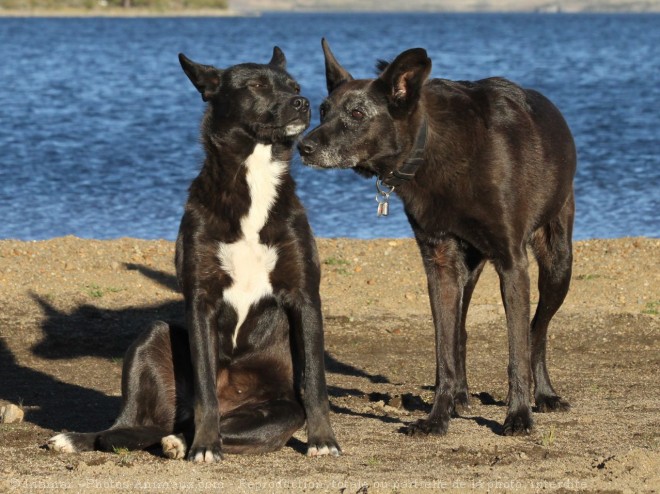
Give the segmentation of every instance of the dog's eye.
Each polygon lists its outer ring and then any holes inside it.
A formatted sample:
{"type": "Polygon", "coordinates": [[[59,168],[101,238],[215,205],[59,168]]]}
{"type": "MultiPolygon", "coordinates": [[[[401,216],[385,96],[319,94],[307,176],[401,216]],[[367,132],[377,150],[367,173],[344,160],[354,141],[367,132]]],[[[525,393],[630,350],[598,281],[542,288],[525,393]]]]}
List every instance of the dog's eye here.
{"type": "Polygon", "coordinates": [[[319,111],[321,120],[323,120],[326,114],[326,108],[322,106],[321,106],[319,111]]]}
{"type": "Polygon", "coordinates": [[[268,87],[268,84],[264,82],[258,81],[248,82],[248,86],[255,89],[263,89],[268,87]]]}
{"type": "Polygon", "coordinates": [[[298,94],[300,94],[301,89],[299,85],[297,84],[295,84],[293,88],[295,93],[298,94]]]}
{"type": "Polygon", "coordinates": [[[361,110],[357,109],[353,109],[351,112],[351,115],[353,119],[357,120],[361,120],[364,118],[364,114],[361,110]]]}

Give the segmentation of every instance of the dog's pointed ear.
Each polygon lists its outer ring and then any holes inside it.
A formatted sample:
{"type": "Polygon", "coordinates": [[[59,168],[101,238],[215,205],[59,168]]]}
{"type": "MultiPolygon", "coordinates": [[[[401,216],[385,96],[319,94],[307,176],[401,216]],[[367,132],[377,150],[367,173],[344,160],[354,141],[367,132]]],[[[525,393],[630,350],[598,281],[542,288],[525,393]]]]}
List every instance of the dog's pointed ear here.
{"type": "Polygon", "coordinates": [[[286,62],[287,64],[286,58],[282,50],[278,46],[274,46],[273,51],[272,57],[268,65],[270,65],[283,70],[286,70],[286,62]]]}
{"type": "Polygon", "coordinates": [[[383,83],[386,88],[388,100],[396,108],[405,111],[412,109],[419,99],[423,85],[430,74],[432,63],[425,50],[421,48],[415,48],[406,51],[397,56],[394,61],[387,65],[380,64],[383,70],[378,79],[383,83]]]}
{"type": "Polygon", "coordinates": [[[208,101],[214,95],[218,92],[220,85],[222,70],[209,65],[198,64],[189,59],[181,52],[178,57],[183,70],[193,84],[201,94],[204,101],[208,101]]]}
{"type": "Polygon", "coordinates": [[[346,82],[354,80],[350,73],[343,68],[337,61],[330,49],[327,42],[324,37],[322,40],[322,46],[325,58],[326,78],[328,94],[332,93],[337,87],[346,82]]]}

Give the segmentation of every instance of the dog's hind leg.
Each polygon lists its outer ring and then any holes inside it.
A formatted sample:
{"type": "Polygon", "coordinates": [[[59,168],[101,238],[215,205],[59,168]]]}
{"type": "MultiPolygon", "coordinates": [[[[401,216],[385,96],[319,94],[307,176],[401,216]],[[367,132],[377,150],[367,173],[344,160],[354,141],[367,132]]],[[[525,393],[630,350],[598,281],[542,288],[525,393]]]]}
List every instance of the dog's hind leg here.
{"type": "Polygon", "coordinates": [[[54,436],[48,440],[44,447],[48,448],[50,450],[63,453],[70,453],[86,451],[92,451],[95,449],[96,439],[99,433],[84,433],[66,432],[54,436]]]}
{"type": "Polygon", "coordinates": [[[51,438],[46,445],[49,449],[61,452],[76,452],[94,450],[111,451],[121,448],[132,449],[143,449],[160,444],[161,438],[173,432],[175,425],[184,422],[192,413],[185,398],[192,383],[186,331],[158,321],[143,332],[128,350],[124,362],[122,374],[122,389],[123,405],[119,416],[111,428],[104,431],[92,433],[62,433],[51,438]]]}
{"type": "Polygon", "coordinates": [[[107,451],[112,452],[118,449],[141,450],[159,445],[163,436],[167,435],[169,431],[165,428],[157,426],[140,425],[132,427],[114,427],[98,434],[95,442],[94,449],[102,451],[107,451]]]}
{"type": "Polygon", "coordinates": [[[456,378],[457,382],[454,400],[455,413],[458,414],[470,408],[469,399],[469,391],[466,372],[466,349],[467,339],[466,322],[468,309],[474,290],[486,261],[475,250],[474,254],[468,256],[468,275],[467,282],[463,290],[463,300],[458,342],[458,357],[456,363],[456,378]]]}
{"type": "Polygon", "coordinates": [[[99,434],[95,448],[102,450],[112,450],[116,448],[143,449],[158,445],[163,437],[174,432],[176,426],[180,429],[186,421],[192,423],[192,371],[187,333],[184,329],[158,321],[152,324],[134,343],[127,352],[122,373],[122,395],[124,401],[120,415],[110,429],[99,434]]]}
{"type": "Polygon", "coordinates": [[[503,435],[520,435],[529,434],[533,427],[530,399],[531,377],[529,324],[530,316],[530,283],[528,271],[528,259],[524,244],[517,247],[512,244],[508,257],[499,260],[494,263],[500,279],[500,288],[506,316],[509,348],[509,362],[508,369],[509,383],[508,408],[503,429],[503,435]]]}
{"type": "MultiPolygon", "coordinates": [[[[220,430],[223,447],[223,452],[239,454],[262,453],[279,450],[305,422],[305,415],[302,407],[298,402],[291,399],[279,399],[268,402],[258,404],[242,406],[222,416],[220,420],[220,430]]],[[[324,452],[316,452],[320,454],[328,454],[339,455],[339,450],[324,452]]]]}
{"type": "Polygon", "coordinates": [[[566,411],[571,406],[559,397],[551,385],[546,363],[546,350],[548,326],[552,318],[562,304],[568,291],[572,272],[572,230],[574,211],[574,200],[572,194],[557,218],[537,230],[530,242],[539,266],[539,277],[538,281],[539,301],[531,326],[531,362],[535,386],[534,397],[539,412],[566,411]]]}
{"type": "Polygon", "coordinates": [[[95,450],[112,452],[122,448],[133,450],[145,449],[160,443],[162,437],[167,434],[166,430],[160,427],[146,426],[137,426],[133,427],[111,428],[102,432],[84,433],[69,432],[58,434],[47,441],[46,447],[51,450],[64,453],[91,451],[95,450]]]}

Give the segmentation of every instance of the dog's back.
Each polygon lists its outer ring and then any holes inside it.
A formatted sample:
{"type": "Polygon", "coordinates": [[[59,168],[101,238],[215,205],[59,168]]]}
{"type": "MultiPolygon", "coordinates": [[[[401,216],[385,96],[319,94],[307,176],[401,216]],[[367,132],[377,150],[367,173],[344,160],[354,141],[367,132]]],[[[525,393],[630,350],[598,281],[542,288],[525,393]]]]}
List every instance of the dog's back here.
{"type": "Polygon", "coordinates": [[[504,78],[494,77],[475,81],[453,81],[442,79],[433,79],[426,84],[422,92],[423,104],[427,110],[432,127],[441,139],[436,151],[443,152],[448,147],[474,158],[490,158],[493,153],[504,152],[514,165],[518,165],[517,172],[527,175],[529,180],[542,180],[551,174],[537,168],[539,161],[545,160],[545,169],[555,168],[561,172],[555,183],[570,182],[575,174],[576,154],[572,136],[567,124],[556,106],[540,93],[532,89],[526,89],[504,78]]]}
{"type": "Polygon", "coordinates": [[[420,195],[433,194],[434,208],[420,208],[416,218],[429,232],[460,228],[463,238],[470,238],[488,255],[490,249],[505,249],[492,244],[499,238],[509,243],[512,235],[522,240],[557,214],[572,194],[572,182],[576,167],[576,152],[570,131],[560,112],[549,100],[536,91],[523,88],[503,78],[489,78],[473,82],[432,79],[422,89],[422,103],[427,111],[429,131],[428,146],[425,155],[428,163],[419,170],[415,180],[400,193],[418,198],[414,202],[418,204],[420,195]],[[477,223],[489,229],[488,235],[480,227],[477,233],[474,228],[477,223]],[[444,214],[436,214],[439,201],[444,214]],[[485,237],[490,237],[489,245],[481,241],[485,237]]]}

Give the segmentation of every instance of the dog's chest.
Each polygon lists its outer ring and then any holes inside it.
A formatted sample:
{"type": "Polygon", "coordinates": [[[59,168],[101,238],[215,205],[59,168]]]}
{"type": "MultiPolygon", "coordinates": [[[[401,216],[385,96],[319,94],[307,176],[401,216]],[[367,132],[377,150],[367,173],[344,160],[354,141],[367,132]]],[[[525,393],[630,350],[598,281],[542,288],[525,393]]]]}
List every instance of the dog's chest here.
{"type": "Polygon", "coordinates": [[[221,267],[232,279],[232,283],[223,293],[224,300],[235,308],[237,315],[237,322],[232,335],[232,341],[235,348],[239,331],[252,305],[273,293],[270,277],[278,258],[277,248],[260,243],[259,233],[267,221],[271,208],[277,197],[280,178],[286,167],[286,163],[273,161],[271,155],[271,147],[258,144],[253,152],[244,163],[251,202],[250,209],[241,220],[241,239],[233,243],[219,243],[217,254],[221,267]]]}

